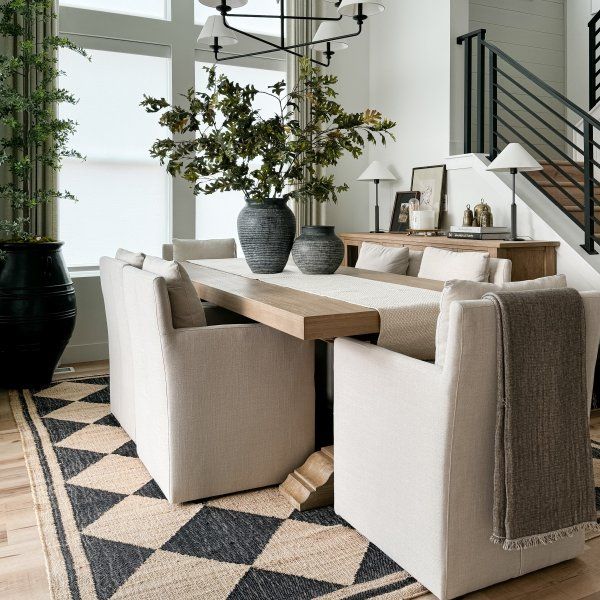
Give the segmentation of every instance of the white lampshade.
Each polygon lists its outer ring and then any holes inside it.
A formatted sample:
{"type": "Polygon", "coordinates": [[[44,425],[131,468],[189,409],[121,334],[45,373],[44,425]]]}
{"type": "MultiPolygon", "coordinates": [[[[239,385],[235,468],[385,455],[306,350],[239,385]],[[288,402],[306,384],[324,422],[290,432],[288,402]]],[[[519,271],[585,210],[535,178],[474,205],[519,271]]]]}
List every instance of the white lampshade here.
{"type": "Polygon", "coordinates": [[[365,0],[361,2],[356,0],[343,0],[338,8],[339,15],[357,17],[359,10],[359,5],[362,5],[362,11],[363,15],[368,16],[374,15],[384,11],[386,6],[381,1],[371,0],[365,0]]]}
{"type": "MultiPolygon", "coordinates": [[[[199,0],[200,4],[213,8],[217,8],[217,7],[221,6],[222,2],[221,0],[199,0]]],[[[227,0],[227,5],[233,9],[241,7],[247,4],[248,0],[227,0]]]]}
{"type": "Polygon", "coordinates": [[[395,181],[397,178],[382,164],[378,161],[373,161],[371,164],[362,174],[357,180],[360,181],[373,181],[377,180],[382,181],[395,181]]]}
{"type": "Polygon", "coordinates": [[[520,172],[539,171],[544,169],[535,158],[530,154],[518,143],[510,143],[487,168],[488,171],[503,172],[509,172],[513,170],[520,172]]]}
{"type": "Polygon", "coordinates": [[[223,23],[223,17],[220,15],[211,15],[207,20],[198,38],[198,42],[209,44],[213,44],[214,38],[218,38],[218,42],[220,46],[227,46],[235,44],[238,42],[235,32],[227,28],[223,23]]]}
{"type": "MultiPolygon", "coordinates": [[[[321,23],[313,39],[313,49],[323,52],[328,51],[328,43],[321,41],[345,35],[338,22],[332,21],[327,21],[322,23],[321,23]]],[[[343,50],[348,48],[348,44],[340,40],[338,40],[329,42],[330,49],[335,52],[336,51],[343,50]]]]}

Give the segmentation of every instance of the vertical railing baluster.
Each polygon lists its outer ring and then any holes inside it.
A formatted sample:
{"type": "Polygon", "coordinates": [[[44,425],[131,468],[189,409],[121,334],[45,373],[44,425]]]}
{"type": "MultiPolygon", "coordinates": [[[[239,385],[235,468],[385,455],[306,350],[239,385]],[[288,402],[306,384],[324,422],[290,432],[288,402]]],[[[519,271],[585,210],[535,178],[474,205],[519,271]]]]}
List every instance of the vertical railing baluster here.
{"type": "Polygon", "coordinates": [[[595,214],[594,185],[593,179],[594,175],[594,167],[593,162],[594,158],[593,131],[593,127],[591,123],[585,121],[584,126],[584,223],[585,241],[582,247],[590,254],[596,254],[594,238],[594,218],[595,214]]]}
{"type": "Polygon", "coordinates": [[[466,38],[465,43],[464,88],[464,153],[467,154],[471,153],[472,139],[472,53],[472,42],[471,38],[466,38]]]}
{"type": "Polygon", "coordinates": [[[489,105],[488,109],[489,131],[489,156],[490,162],[496,158],[498,146],[498,120],[497,122],[498,107],[497,103],[498,97],[497,81],[498,77],[497,68],[498,59],[496,54],[490,48],[489,53],[489,105]]]}
{"type": "Polygon", "coordinates": [[[481,154],[485,153],[485,100],[484,96],[485,82],[485,48],[483,44],[485,37],[485,30],[480,30],[477,39],[477,152],[481,154]]]}
{"type": "Polygon", "coordinates": [[[589,72],[588,70],[589,84],[589,104],[590,110],[594,108],[596,95],[595,86],[595,79],[596,63],[595,59],[596,55],[595,47],[596,29],[596,22],[593,20],[588,23],[589,36],[588,63],[589,72]]]}

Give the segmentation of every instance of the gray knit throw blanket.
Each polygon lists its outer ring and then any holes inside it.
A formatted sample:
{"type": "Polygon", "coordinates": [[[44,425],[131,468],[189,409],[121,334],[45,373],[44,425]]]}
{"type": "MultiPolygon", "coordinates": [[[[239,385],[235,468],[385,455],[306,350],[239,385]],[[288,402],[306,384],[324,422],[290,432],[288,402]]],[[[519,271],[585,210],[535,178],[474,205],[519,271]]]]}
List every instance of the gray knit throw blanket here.
{"type": "Polygon", "coordinates": [[[589,435],[586,371],[585,315],[583,302],[579,293],[572,289],[502,292],[485,295],[495,304],[498,327],[498,394],[495,455],[493,525],[492,542],[502,545],[505,550],[518,550],[551,543],[581,531],[597,530],[593,471],[589,435]]]}

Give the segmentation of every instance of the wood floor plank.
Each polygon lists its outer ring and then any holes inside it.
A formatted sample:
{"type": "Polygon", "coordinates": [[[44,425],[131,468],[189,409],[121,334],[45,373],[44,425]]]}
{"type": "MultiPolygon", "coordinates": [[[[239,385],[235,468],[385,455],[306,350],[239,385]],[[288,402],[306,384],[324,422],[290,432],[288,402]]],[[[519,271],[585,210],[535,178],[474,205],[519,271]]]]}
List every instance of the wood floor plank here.
{"type": "MultiPolygon", "coordinates": [[[[0,389],[0,599],[15,600],[46,600],[50,598],[44,557],[40,540],[20,438],[8,402],[8,394],[0,389]]],[[[586,551],[581,557],[465,596],[469,600],[600,600],[600,537],[588,542],[586,551]]],[[[81,377],[102,375],[108,372],[108,364],[104,361],[76,366],[76,372],[65,377],[81,377]]],[[[600,440],[600,415],[594,415],[591,425],[592,436],[600,440]]],[[[429,594],[421,598],[425,600],[435,600],[435,596],[429,594]]]]}

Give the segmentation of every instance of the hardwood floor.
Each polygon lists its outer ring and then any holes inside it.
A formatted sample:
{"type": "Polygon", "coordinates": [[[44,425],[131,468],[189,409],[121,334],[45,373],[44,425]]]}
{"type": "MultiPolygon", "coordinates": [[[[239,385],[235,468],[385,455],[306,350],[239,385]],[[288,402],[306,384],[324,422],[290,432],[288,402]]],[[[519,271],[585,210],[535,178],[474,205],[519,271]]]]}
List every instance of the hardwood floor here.
{"type": "MultiPolygon", "coordinates": [[[[50,598],[43,555],[20,438],[8,402],[8,394],[0,389],[0,600],[46,600],[50,598]]],[[[470,600],[600,600],[600,537],[588,542],[588,549],[581,557],[466,596],[470,600]]],[[[76,365],[76,372],[58,377],[91,376],[107,373],[107,362],[76,365]]],[[[600,440],[600,415],[596,413],[592,419],[591,431],[594,438],[600,440]]],[[[422,598],[433,600],[434,596],[430,594],[422,598]]]]}

